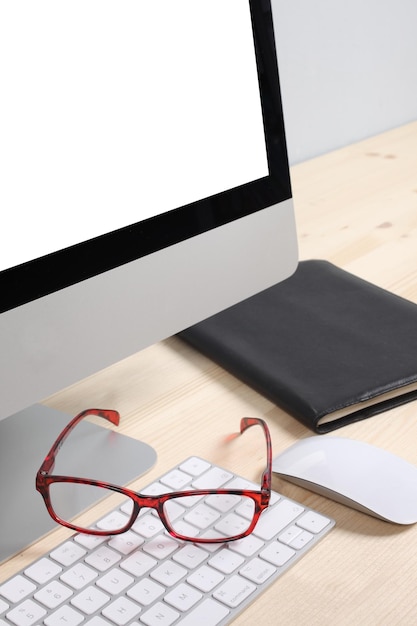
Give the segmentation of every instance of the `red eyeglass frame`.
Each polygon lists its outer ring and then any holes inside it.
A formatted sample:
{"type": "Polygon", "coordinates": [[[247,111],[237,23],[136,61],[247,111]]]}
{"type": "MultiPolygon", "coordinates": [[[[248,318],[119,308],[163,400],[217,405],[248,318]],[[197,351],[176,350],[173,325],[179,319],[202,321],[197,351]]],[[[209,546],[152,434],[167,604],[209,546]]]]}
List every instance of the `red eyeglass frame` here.
{"type": "Polygon", "coordinates": [[[55,475],[50,474],[54,469],[56,457],[65,440],[76,425],[88,415],[94,415],[105,419],[118,427],[121,415],[115,410],[95,409],[89,409],[83,411],[71,420],[58,437],[45,458],[36,476],[36,489],[41,494],[49,514],[56,522],[77,532],[85,534],[103,536],[122,534],[131,528],[138,516],[141,508],[151,508],[156,510],[164,526],[171,536],[184,541],[191,541],[195,543],[221,543],[240,539],[250,534],[254,529],[263,510],[268,507],[271,493],[272,471],[272,447],[269,429],[265,421],[260,418],[246,417],[242,418],[240,424],[240,435],[253,425],[260,425],[263,429],[266,438],[267,456],[267,466],[262,476],[261,490],[230,490],[226,489],[204,490],[190,490],[170,493],[154,496],[137,493],[129,489],[105,482],[84,478],[55,475]],[[255,505],[253,519],[247,530],[230,538],[219,538],[187,537],[176,532],[170,525],[169,521],[165,516],[164,505],[168,500],[188,496],[204,496],[213,494],[245,496],[252,499],[255,505]],[[61,519],[55,512],[52,505],[49,490],[50,485],[58,482],[84,484],[102,488],[122,494],[129,498],[133,501],[133,508],[129,520],[124,527],[113,530],[87,529],[61,519]]]}

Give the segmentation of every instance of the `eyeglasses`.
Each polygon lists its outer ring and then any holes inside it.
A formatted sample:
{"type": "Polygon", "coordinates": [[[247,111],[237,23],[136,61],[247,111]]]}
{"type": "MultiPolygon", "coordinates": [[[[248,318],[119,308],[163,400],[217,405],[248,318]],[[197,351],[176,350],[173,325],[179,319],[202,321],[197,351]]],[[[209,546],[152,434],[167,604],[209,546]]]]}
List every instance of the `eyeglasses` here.
{"type": "Polygon", "coordinates": [[[267,466],[262,476],[261,486],[259,490],[247,488],[232,481],[230,488],[218,489],[201,489],[164,493],[156,495],[142,494],[110,483],[76,477],[52,475],[57,454],[69,434],[80,421],[88,415],[100,416],[117,426],[120,418],[119,413],[113,410],[90,409],[82,412],[72,419],[56,440],[37,473],[36,480],[36,488],[42,496],[50,516],[58,523],[81,533],[104,536],[121,534],[138,524],[145,509],[152,509],[156,511],[169,534],[178,539],[198,543],[219,543],[240,539],[250,534],[254,529],[263,510],[268,507],[271,492],[272,450],[269,428],[262,419],[245,417],[240,421],[240,435],[254,425],[262,426],[265,435],[267,451],[267,466]],[[81,491],[93,490],[97,500],[113,492],[123,496],[124,502],[118,515],[110,516],[104,527],[90,528],[83,527],[72,521],[81,511],[82,506],[68,513],[65,509],[68,502],[83,502],[81,491]],[[227,517],[222,517],[221,512],[228,512],[227,517]]]}

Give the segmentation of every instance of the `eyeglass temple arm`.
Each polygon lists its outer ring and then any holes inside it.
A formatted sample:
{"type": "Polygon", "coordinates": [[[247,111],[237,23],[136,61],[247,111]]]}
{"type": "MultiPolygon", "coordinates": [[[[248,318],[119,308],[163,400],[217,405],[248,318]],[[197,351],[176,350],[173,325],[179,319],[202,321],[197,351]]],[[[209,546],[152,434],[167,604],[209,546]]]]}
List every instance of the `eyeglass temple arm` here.
{"type": "Polygon", "coordinates": [[[260,418],[245,417],[241,419],[240,428],[242,435],[249,427],[256,425],[260,425],[263,429],[266,438],[267,454],[267,465],[262,477],[262,491],[267,492],[269,496],[271,490],[272,476],[272,445],[270,433],[268,426],[265,421],[260,418]]]}
{"type": "Polygon", "coordinates": [[[88,409],[83,411],[73,418],[60,434],[52,446],[45,458],[39,471],[43,473],[48,473],[53,469],[57,453],[70,433],[78,423],[88,415],[98,416],[103,418],[118,426],[120,419],[120,415],[116,410],[96,409],[88,409]]]}

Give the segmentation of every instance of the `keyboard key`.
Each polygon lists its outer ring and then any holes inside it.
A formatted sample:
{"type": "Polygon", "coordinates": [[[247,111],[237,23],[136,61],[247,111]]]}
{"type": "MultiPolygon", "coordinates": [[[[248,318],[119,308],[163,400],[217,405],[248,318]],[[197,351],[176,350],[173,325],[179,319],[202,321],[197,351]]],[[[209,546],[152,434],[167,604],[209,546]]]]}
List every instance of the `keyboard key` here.
{"type": "Polygon", "coordinates": [[[233,475],[225,470],[221,468],[217,467],[213,467],[200,477],[193,481],[192,485],[194,489],[217,489],[224,485],[225,483],[233,477],[233,475]]]}
{"type": "Polygon", "coordinates": [[[217,626],[221,621],[227,617],[230,612],[226,607],[211,599],[206,599],[199,605],[189,613],[185,617],[181,622],[181,626],[195,626],[198,624],[204,624],[204,626],[217,626]]]}
{"type": "Polygon", "coordinates": [[[199,565],[207,558],[208,554],[205,550],[193,544],[185,544],[178,552],[173,555],[173,560],[183,565],[188,569],[193,569],[199,565]]]}
{"type": "Polygon", "coordinates": [[[290,546],[298,550],[302,549],[303,548],[313,539],[314,535],[308,532],[308,531],[304,531],[296,537],[290,544],[290,546]]]}
{"type": "Polygon", "coordinates": [[[151,572],[151,577],[167,587],[171,587],[172,586],[187,574],[187,570],[176,563],[171,561],[166,561],[160,565],[151,572]]]}
{"type": "Polygon", "coordinates": [[[59,563],[64,566],[70,566],[81,558],[86,554],[86,550],[72,541],[66,542],[50,553],[51,558],[52,558],[59,563]]]}
{"type": "Polygon", "coordinates": [[[130,530],[118,535],[113,536],[108,544],[112,548],[113,548],[124,555],[128,555],[140,546],[145,540],[137,534],[130,530]]]}
{"type": "MultiPolygon", "coordinates": [[[[165,485],[158,481],[158,482],[153,483],[142,490],[141,491],[142,494],[146,495],[150,495],[154,496],[166,493],[168,493],[172,492],[172,489],[170,489],[165,485]]],[[[132,508],[133,504],[131,504],[132,508]]],[[[124,509],[124,507],[121,508],[124,509]]]]}
{"type": "Polygon", "coordinates": [[[97,523],[97,527],[101,530],[110,531],[120,529],[124,527],[129,522],[129,516],[125,515],[119,511],[113,511],[113,512],[101,519],[97,523]]]}
{"type": "MultiPolygon", "coordinates": [[[[213,529],[208,530],[201,533],[201,538],[210,539],[218,539],[220,540],[224,537],[220,533],[213,529]]],[[[213,553],[224,547],[224,543],[219,542],[219,543],[204,544],[204,549],[211,553],[213,553]]]]}
{"type": "Polygon", "coordinates": [[[283,544],[278,541],[274,541],[273,543],[268,545],[264,550],[260,552],[260,557],[277,566],[277,567],[281,567],[285,564],[296,554],[295,550],[294,550],[283,544]]]}
{"type": "Polygon", "coordinates": [[[118,568],[116,568],[109,571],[96,582],[96,585],[108,593],[112,595],[117,595],[122,592],[130,585],[134,582],[134,578],[124,572],[118,568]]]}
{"type": "Polygon", "coordinates": [[[246,564],[243,568],[239,570],[239,574],[257,584],[262,584],[276,572],[276,568],[272,565],[259,558],[254,558],[253,560],[246,564]]]}
{"type": "Polygon", "coordinates": [[[184,518],[186,522],[202,530],[207,528],[220,518],[220,514],[216,511],[203,503],[196,506],[190,511],[186,514],[184,518]]]}
{"type": "Polygon", "coordinates": [[[165,529],[160,519],[156,517],[150,513],[147,514],[140,517],[138,519],[132,527],[135,532],[146,538],[149,538],[157,534],[165,529]]]}
{"type": "Polygon", "coordinates": [[[47,626],[77,626],[82,623],[86,619],[83,615],[68,605],[64,605],[58,609],[44,620],[44,624],[47,626]]]}
{"type": "Polygon", "coordinates": [[[164,601],[172,606],[177,609],[184,612],[188,610],[192,607],[202,598],[202,594],[195,589],[184,583],[182,583],[177,586],[164,597],[164,601]]]}
{"type": "Polygon", "coordinates": [[[300,526],[306,530],[316,534],[320,532],[330,524],[330,520],[327,518],[313,511],[308,511],[297,521],[297,525],[300,526]]]}
{"type": "Polygon", "coordinates": [[[140,551],[137,551],[131,555],[125,560],[119,566],[136,577],[140,577],[147,573],[158,562],[153,558],[140,551]]]}
{"type": "Polygon", "coordinates": [[[172,490],[177,491],[186,490],[186,485],[191,482],[192,477],[178,469],[176,469],[163,476],[160,480],[161,483],[171,488],[172,490]]]}
{"type": "Polygon", "coordinates": [[[34,598],[39,602],[48,608],[53,609],[57,608],[60,604],[73,595],[73,591],[58,581],[55,580],[42,587],[38,592],[34,594],[34,598]]]}
{"type": "MultiPolygon", "coordinates": [[[[232,537],[240,534],[244,532],[248,529],[249,524],[248,520],[241,516],[234,513],[227,514],[229,515],[221,517],[215,525],[215,529],[224,537],[232,537]]],[[[250,516],[252,519],[253,515],[250,516]]]]}
{"type": "Polygon", "coordinates": [[[62,568],[47,558],[42,558],[37,562],[33,565],[27,568],[24,573],[27,576],[36,582],[40,584],[44,584],[62,571],[62,568]]]}
{"type": "Polygon", "coordinates": [[[187,578],[187,582],[203,592],[209,592],[217,586],[220,582],[224,580],[224,577],[221,573],[206,565],[204,565],[191,575],[187,578]]]}
{"type": "Polygon", "coordinates": [[[36,590],[36,586],[31,582],[22,576],[21,575],[17,575],[2,585],[0,587],[0,593],[8,600],[13,603],[18,602],[36,590]]]}
{"type": "Polygon", "coordinates": [[[111,598],[94,586],[89,586],[71,600],[71,604],[86,614],[89,615],[93,614],[106,604],[111,598]]]}
{"type": "Polygon", "coordinates": [[[192,457],[180,465],[180,469],[189,474],[195,477],[200,475],[210,467],[210,463],[196,457],[192,457]]]}
{"type": "Polygon", "coordinates": [[[281,499],[274,507],[267,509],[262,513],[258,522],[253,532],[257,536],[264,540],[270,540],[281,531],[290,523],[298,517],[304,510],[302,506],[288,500],[281,499]]]}
{"type": "Polygon", "coordinates": [[[86,557],[85,562],[101,572],[103,572],[115,565],[121,558],[121,555],[113,550],[112,550],[106,546],[103,546],[98,548],[95,552],[86,557]]]}
{"type": "Polygon", "coordinates": [[[97,571],[93,570],[92,568],[88,567],[83,563],[78,563],[68,570],[64,571],[60,578],[62,581],[70,586],[74,589],[78,590],[94,580],[98,575],[97,571]]]}
{"type": "Polygon", "coordinates": [[[118,626],[123,626],[135,618],[141,611],[139,605],[133,602],[124,596],[120,596],[115,601],[108,605],[102,610],[102,614],[118,626]]]}
{"type": "Polygon", "coordinates": [[[158,535],[158,537],[153,538],[142,547],[144,551],[157,559],[161,560],[166,558],[179,547],[179,543],[175,539],[170,536],[166,535],[158,535]]]}
{"type": "Polygon", "coordinates": [[[206,501],[208,505],[214,508],[218,511],[222,513],[227,512],[236,506],[241,500],[240,496],[230,494],[224,495],[213,494],[207,497],[206,501]]]}
{"type": "Polygon", "coordinates": [[[27,599],[22,603],[5,615],[11,622],[17,626],[31,626],[43,618],[46,614],[46,610],[36,603],[29,599],[27,599]]]}
{"type": "Polygon", "coordinates": [[[314,535],[296,526],[292,526],[279,536],[279,541],[294,548],[298,550],[302,548],[308,543],[312,540],[314,535]]]}
{"type": "Polygon", "coordinates": [[[227,548],[223,548],[223,549],[215,554],[209,561],[209,565],[222,572],[222,573],[229,574],[231,573],[244,563],[244,558],[240,555],[232,551],[227,548]]]}
{"type": "Polygon", "coordinates": [[[79,534],[74,537],[74,541],[83,546],[89,550],[91,550],[107,541],[108,537],[104,536],[95,535],[79,534]]]}
{"type": "Polygon", "coordinates": [[[148,626],[170,626],[177,620],[180,615],[178,612],[169,607],[165,604],[158,602],[154,606],[141,616],[141,621],[148,626]]]}
{"type": "Polygon", "coordinates": [[[280,542],[285,544],[287,545],[291,545],[292,541],[300,534],[304,531],[300,528],[294,525],[291,526],[285,530],[285,532],[280,534],[278,538],[280,542]]]}
{"type": "Polygon", "coordinates": [[[238,606],[256,590],[256,586],[241,576],[235,575],[226,580],[224,584],[214,591],[213,596],[216,599],[222,602],[231,608],[235,608],[238,606]]]}
{"type": "Polygon", "coordinates": [[[230,542],[228,545],[228,548],[233,551],[237,552],[243,556],[248,557],[252,556],[257,552],[265,545],[262,540],[254,536],[253,533],[240,540],[230,542]]]}
{"type": "Polygon", "coordinates": [[[127,595],[144,606],[147,606],[153,602],[165,592],[165,587],[164,587],[148,578],[146,578],[141,580],[135,585],[127,591],[127,595]]]}

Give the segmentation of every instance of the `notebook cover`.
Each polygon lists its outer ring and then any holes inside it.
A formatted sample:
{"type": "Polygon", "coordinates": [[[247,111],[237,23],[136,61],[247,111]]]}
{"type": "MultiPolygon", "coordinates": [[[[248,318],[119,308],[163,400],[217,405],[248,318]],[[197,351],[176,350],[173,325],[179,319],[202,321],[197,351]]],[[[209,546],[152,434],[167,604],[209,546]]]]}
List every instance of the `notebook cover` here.
{"type": "Polygon", "coordinates": [[[325,433],[347,424],[358,421],[417,398],[417,305],[322,260],[301,261],[296,272],[288,279],[182,332],[179,336],[274,402],[316,432],[325,433]],[[391,398],[385,397],[391,393],[398,394],[391,398]]]}

